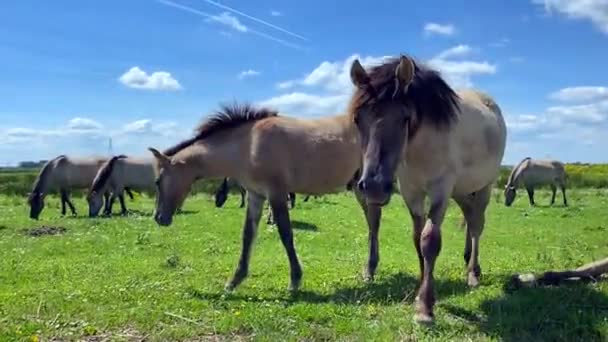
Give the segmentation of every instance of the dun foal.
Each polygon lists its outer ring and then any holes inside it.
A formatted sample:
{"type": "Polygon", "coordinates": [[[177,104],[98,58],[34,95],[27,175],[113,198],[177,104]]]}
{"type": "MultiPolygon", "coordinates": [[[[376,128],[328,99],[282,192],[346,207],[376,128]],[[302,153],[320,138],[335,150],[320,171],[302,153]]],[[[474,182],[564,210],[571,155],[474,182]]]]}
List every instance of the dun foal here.
{"type": "MultiPolygon", "coordinates": [[[[157,160],[157,204],[154,218],[159,225],[171,225],[176,205],[185,199],[190,185],[197,179],[230,177],[238,180],[247,190],[247,208],[243,231],[241,255],[234,275],[226,286],[226,290],[234,290],[248,275],[251,248],[263,210],[263,203],[268,199],[278,227],[279,236],[288,256],[291,272],[290,290],[294,291],[299,288],[302,276],[302,269],[296,253],[286,199],[289,192],[308,194],[324,194],[344,189],[360,166],[361,156],[357,130],[347,115],[311,120],[280,116],[273,110],[245,105],[225,106],[200,125],[195,136],[161,153],[153,148],[149,148],[157,160]]],[[[370,241],[375,241],[374,245],[370,245],[370,256],[368,260],[368,270],[376,268],[377,260],[377,240],[377,233],[380,217],[380,208],[360,202],[365,211],[370,231],[370,241]]]]}

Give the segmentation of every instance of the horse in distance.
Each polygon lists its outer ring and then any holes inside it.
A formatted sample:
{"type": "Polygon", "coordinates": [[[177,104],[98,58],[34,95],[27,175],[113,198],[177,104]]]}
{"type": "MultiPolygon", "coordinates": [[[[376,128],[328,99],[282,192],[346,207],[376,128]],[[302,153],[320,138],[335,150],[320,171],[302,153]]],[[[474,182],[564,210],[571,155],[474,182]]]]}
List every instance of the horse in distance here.
{"type": "Polygon", "coordinates": [[[130,189],[152,193],[155,191],[155,175],[152,159],[141,159],[129,157],[125,155],[118,155],[111,158],[100,167],[92,183],[89,191],[87,195],[87,199],[89,206],[89,217],[97,217],[102,206],[102,194],[108,191],[112,191],[112,196],[110,200],[110,212],[104,212],[111,215],[111,208],[117,197],[121,206],[121,215],[127,215],[127,210],[124,199],[124,190],[128,193],[131,198],[130,189]]]}
{"type": "Polygon", "coordinates": [[[563,162],[555,160],[550,160],[534,159],[530,157],[526,157],[515,166],[513,168],[510,174],[504,189],[505,203],[507,207],[511,206],[516,196],[516,190],[519,186],[523,186],[526,190],[528,194],[530,205],[535,207],[534,194],[534,189],[540,186],[549,185],[552,191],[551,206],[555,203],[557,189],[558,185],[562,193],[564,206],[568,206],[566,195],[566,182],[567,176],[563,162]]]}
{"type": "MultiPolygon", "coordinates": [[[[70,158],[65,155],[60,155],[53,159],[48,161],[41,169],[33,185],[32,191],[28,197],[27,201],[30,208],[30,218],[37,220],[45,205],[44,199],[49,192],[55,190],[59,192],[61,200],[61,211],[62,215],[66,215],[66,203],[73,215],[77,215],[76,210],[70,198],[70,190],[75,189],[85,189],[89,187],[99,168],[107,159],[102,157],[80,158],[70,158]]],[[[107,192],[103,194],[106,205],[110,196],[107,192]]]]}
{"type": "Polygon", "coordinates": [[[485,223],[485,211],[491,196],[492,185],[498,177],[506,143],[506,126],[500,109],[492,97],[474,89],[455,91],[446,83],[438,72],[406,55],[390,58],[366,71],[357,59],[351,65],[350,76],[355,89],[349,104],[349,113],[361,136],[363,159],[362,175],[356,186],[364,193],[368,203],[385,205],[390,201],[393,180],[396,175],[402,197],[410,214],[413,225],[413,241],[418,255],[420,272],[420,285],[415,303],[415,322],[430,323],[434,321],[435,292],[434,287],[434,268],[441,249],[441,228],[450,198],[454,199],[461,209],[466,220],[466,232],[464,259],[467,266],[467,282],[469,286],[477,286],[481,275],[481,268],[478,261],[479,242],[485,223]],[[426,196],[431,200],[428,216],[424,205],[426,196]]]}
{"type": "MultiPolygon", "coordinates": [[[[295,248],[288,206],[286,199],[289,192],[308,194],[322,194],[340,191],[351,179],[360,166],[361,156],[357,130],[347,115],[340,115],[315,119],[302,119],[280,115],[271,109],[236,104],[231,106],[224,106],[200,125],[195,136],[180,143],[162,152],[150,147],[156,159],[157,185],[157,203],[154,218],[159,225],[166,226],[171,224],[177,203],[183,202],[187,195],[187,189],[195,180],[229,177],[235,179],[247,189],[247,206],[242,235],[242,250],[235,272],[226,285],[226,290],[234,290],[248,275],[251,248],[256,235],[264,204],[267,198],[277,224],[278,232],[290,264],[290,290],[295,291],[299,288],[303,272],[295,248]]],[[[368,208],[362,197],[358,195],[359,202],[366,216],[370,236],[376,233],[380,218],[380,208],[376,206],[368,208]]],[[[377,253],[371,252],[367,264],[375,267],[377,253]]],[[[377,242],[377,237],[369,239],[377,242]]]]}

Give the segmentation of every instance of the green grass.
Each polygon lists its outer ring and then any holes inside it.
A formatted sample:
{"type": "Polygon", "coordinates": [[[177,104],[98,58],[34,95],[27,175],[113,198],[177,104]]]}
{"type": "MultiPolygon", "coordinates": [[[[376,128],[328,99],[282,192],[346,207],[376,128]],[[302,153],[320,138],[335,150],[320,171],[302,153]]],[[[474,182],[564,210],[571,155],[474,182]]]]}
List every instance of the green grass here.
{"type": "MultiPolygon", "coordinates": [[[[384,212],[380,236],[380,265],[375,283],[365,286],[360,275],[367,256],[367,228],[352,194],[333,195],[303,203],[300,199],[290,214],[295,223],[296,246],[304,269],[302,293],[291,298],[287,290],[289,275],[287,258],[275,228],[261,222],[248,278],[233,294],[225,295],[222,287],[235,268],[240,249],[240,233],[244,211],[238,208],[239,196],[231,196],[223,209],[216,209],[208,195],[198,195],[186,201],[185,214],[177,215],[172,226],[160,229],[150,216],[154,201],[141,196],[126,204],[137,212],[127,217],[95,218],[60,218],[57,198],[50,198],[39,222],[29,221],[24,198],[0,195],[0,341],[47,339],[55,337],[67,340],[108,337],[118,340],[145,337],[149,340],[255,339],[260,340],[566,340],[608,340],[608,283],[602,282],[509,292],[503,289],[506,279],[513,273],[574,267],[608,255],[608,192],[604,190],[570,190],[570,207],[547,207],[548,192],[538,193],[538,208],[530,208],[521,193],[511,209],[493,201],[487,212],[487,225],[481,241],[482,286],[472,291],[466,287],[463,257],[464,233],[457,227],[461,216],[452,202],[443,226],[443,247],[436,267],[437,323],[430,329],[413,324],[412,314],[419,267],[411,239],[411,224],[401,199],[396,195],[384,212]],[[65,234],[34,237],[25,235],[23,230],[43,225],[67,227],[65,234]]],[[[84,200],[74,201],[81,216],[87,213],[84,200]]]]}

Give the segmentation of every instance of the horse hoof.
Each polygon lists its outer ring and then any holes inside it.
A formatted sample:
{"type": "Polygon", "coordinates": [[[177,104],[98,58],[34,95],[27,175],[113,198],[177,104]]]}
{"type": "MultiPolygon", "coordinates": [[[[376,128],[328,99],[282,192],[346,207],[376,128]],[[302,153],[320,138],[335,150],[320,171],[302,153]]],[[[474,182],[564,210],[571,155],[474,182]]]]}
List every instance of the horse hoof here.
{"type": "Polygon", "coordinates": [[[469,287],[478,287],[480,282],[479,279],[479,277],[472,273],[468,275],[468,282],[467,282],[469,287]]]}
{"type": "Polygon", "coordinates": [[[289,292],[294,293],[298,292],[301,284],[300,285],[300,281],[292,281],[289,286],[288,289],[289,292]]]}
{"type": "Polygon", "coordinates": [[[374,275],[373,275],[366,271],[364,271],[363,274],[363,279],[364,283],[373,283],[374,281],[374,275]]]}
{"type": "Polygon", "coordinates": [[[235,289],[237,287],[230,282],[226,284],[225,283],[224,290],[227,293],[233,293],[235,289]]]}
{"type": "Polygon", "coordinates": [[[434,323],[434,319],[433,316],[425,313],[416,313],[414,316],[414,322],[421,325],[425,325],[428,326],[433,324],[434,323]]]}

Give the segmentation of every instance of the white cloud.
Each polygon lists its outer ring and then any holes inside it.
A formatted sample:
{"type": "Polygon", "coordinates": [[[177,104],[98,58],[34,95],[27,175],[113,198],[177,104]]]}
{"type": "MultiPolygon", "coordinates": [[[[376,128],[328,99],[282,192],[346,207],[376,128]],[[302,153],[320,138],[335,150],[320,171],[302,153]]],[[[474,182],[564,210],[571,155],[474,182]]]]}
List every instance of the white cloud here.
{"type": "Polygon", "coordinates": [[[260,72],[255,70],[250,69],[248,70],[242,71],[238,76],[239,79],[243,79],[247,77],[251,77],[260,75],[260,72]]]}
{"type": "Polygon", "coordinates": [[[578,87],[570,87],[561,89],[553,93],[548,96],[552,99],[562,101],[593,101],[608,98],[608,87],[594,86],[580,86],[578,87]]]}
{"type": "Polygon", "coordinates": [[[434,57],[434,59],[443,59],[457,57],[462,57],[467,55],[471,53],[473,49],[470,46],[461,44],[443,51],[434,57]]]}
{"type": "MultiPolygon", "coordinates": [[[[344,110],[354,87],[350,78],[350,70],[353,60],[358,59],[364,67],[368,68],[381,63],[391,56],[362,56],[355,53],[344,60],[338,61],[324,61],[311,71],[300,78],[277,83],[277,88],[284,91],[295,88],[305,88],[311,90],[315,93],[308,93],[297,90],[291,93],[284,94],[261,101],[261,104],[273,106],[284,112],[307,116],[323,114],[327,115],[344,110]]],[[[496,66],[487,62],[478,62],[461,59],[475,50],[467,45],[457,45],[438,54],[427,63],[434,67],[438,67],[447,81],[453,86],[471,86],[473,77],[477,75],[496,73],[496,66]]]]}
{"type": "Polygon", "coordinates": [[[206,21],[211,22],[216,22],[228,26],[237,31],[242,32],[248,32],[248,27],[241,23],[238,18],[237,18],[228,12],[223,12],[220,14],[209,17],[206,21]]]}
{"type": "Polygon", "coordinates": [[[137,66],[134,66],[122,75],[120,76],[119,81],[130,88],[153,90],[179,90],[183,88],[180,84],[169,72],[161,71],[154,72],[149,75],[137,66]]]}
{"type": "Polygon", "coordinates": [[[259,105],[278,109],[284,115],[318,117],[336,114],[344,110],[346,103],[348,99],[348,95],[343,94],[322,96],[297,92],[286,94],[275,97],[259,102],[259,105]]]}
{"type": "Polygon", "coordinates": [[[272,16],[277,17],[282,16],[282,13],[278,11],[274,10],[272,10],[271,13],[272,16]]]}
{"type": "Polygon", "coordinates": [[[350,68],[353,61],[358,58],[361,63],[364,67],[369,67],[380,63],[389,56],[379,57],[366,56],[362,57],[356,53],[343,60],[334,62],[324,61],[309,73],[300,79],[281,82],[277,85],[281,89],[287,89],[295,86],[318,87],[326,91],[333,93],[350,93],[353,88],[350,77],[350,68]]]}
{"type": "Polygon", "coordinates": [[[432,23],[433,22],[425,24],[424,29],[425,34],[429,35],[433,34],[449,36],[453,35],[455,32],[455,27],[451,24],[444,24],[432,23]]]}
{"type": "Polygon", "coordinates": [[[103,126],[99,123],[91,119],[78,117],[75,117],[68,122],[68,127],[73,130],[80,130],[84,131],[99,130],[103,128],[103,126]]]}
{"type": "Polygon", "coordinates": [[[177,123],[173,122],[154,123],[151,119],[141,119],[125,124],[122,128],[118,133],[120,135],[145,135],[158,136],[160,135],[167,136],[175,134],[178,128],[177,123]]]}
{"type": "Polygon", "coordinates": [[[461,87],[473,87],[472,77],[476,75],[489,74],[495,74],[497,71],[497,66],[486,61],[481,62],[468,60],[452,60],[456,57],[464,57],[471,53],[473,49],[466,45],[459,45],[443,51],[428,61],[429,66],[438,69],[450,85],[456,88],[461,87]]]}
{"type": "Polygon", "coordinates": [[[608,121],[608,100],[604,100],[595,103],[570,106],[552,106],[547,109],[548,115],[554,115],[565,122],[584,123],[594,124],[608,121]]]}
{"type": "Polygon", "coordinates": [[[574,19],[585,19],[590,21],[604,33],[608,34],[608,1],[604,0],[531,0],[535,4],[543,5],[547,13],[551,14],[553,10],[574,19]]]}

